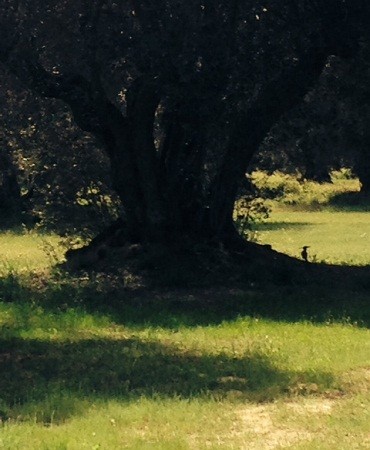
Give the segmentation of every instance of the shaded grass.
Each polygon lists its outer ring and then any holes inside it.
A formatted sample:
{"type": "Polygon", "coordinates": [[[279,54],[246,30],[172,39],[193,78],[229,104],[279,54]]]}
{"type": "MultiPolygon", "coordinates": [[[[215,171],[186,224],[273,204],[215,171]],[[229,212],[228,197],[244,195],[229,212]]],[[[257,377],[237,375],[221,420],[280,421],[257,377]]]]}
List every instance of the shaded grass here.
{"type": "MultiPolygon", "coordinates": [[[[370,315],[369,300],[366,286],[351,286],[347,289],[308,284],[302,285],[276,286],[270,283],[253,282],[249,285],[237,288],[193,289],[162,290],[150,292],[143,290],[133,291],[114,285],[114,281],[95,279],[64,278],[60,279],[24,277],[11,274],[7,277],[0,278],[0,313],[8,302],[17,312],[18,316],[31,319],[29,329],[47,322],[45,314],[54,321],[61,320],[59,328],[68,329],[68,323],[86,323],[86,328],[92,325],[91,320],[105,326],[107,321],[137,329],[142,329],[149,326],[176,330],[182,326],[191,327],[217,325],[226,320],[233,320],[245,316],[284,322],[302,322],[309,321],[317,324],[338,322],[370,327],[370,315]]],[[[11,325],[14,333],[17,321],[11,325]]],[[[25,321],[21,321],[21,327],[25,327],[25,321]]]]}
{"type": "Polygon", "coordinates": [[[342,192],[344,193],[339,193],[333,196],[328,203],[328,206],[332,207],[335,210],[350,212],[366,212],[370,211],[370,197],[369,193],[353,192],[342,192]]]}
{"type": "Polygon", "coordinates": [[[4,403],[10,405],[9,414],[15,418],[20,417],[36,420],[45,423],[58,422],[80,412],[79,403],[98,399],[133,400],[141,397],[152,398],[193,398],[197,397],[223,399],[233,390],[238,390],[238,399],[269,400],[280,397],[297,379],[304,383],[315,382],[326,388],[331,384],[332,378],[330,374],[310,373],[301,372],[296,374],[280,370],[272,364],[265,355],[256,353],[241,355],[199,353],[176,345],[130,338],[113,340],[99,338],[70,343],[43,342],[32,340],[16,340],[0,342],[3,349],[0,357],[2,365],[0,386],[4,403]],[[81,399],[75,403],[77,411],[70,402],[62,401],[69,398],[81,399]]]}
{"type": "Polygon", "coordinates": [[[291,229],[295,231],[301,231],[303,228],[315,226],[310,222],[302,222],[292,223],[288,221],[281,221],[281,222],[274,220],[270,220],[265,222],[255,224],[254,226],[255,230],[260,232],[267,231],[272,231],[289,230],[291,229]]]}

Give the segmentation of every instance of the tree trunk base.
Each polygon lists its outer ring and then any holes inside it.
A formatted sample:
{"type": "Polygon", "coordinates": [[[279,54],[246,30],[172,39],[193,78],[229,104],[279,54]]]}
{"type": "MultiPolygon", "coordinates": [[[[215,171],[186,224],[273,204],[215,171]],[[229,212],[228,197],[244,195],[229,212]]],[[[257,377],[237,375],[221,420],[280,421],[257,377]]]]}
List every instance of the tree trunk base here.
{"type": "Polygon", "coordinates": [[[299,289],[304,286],[347,287],[352,286],[358,289],[370,287],[370,267],[349,267],[310,263],[290,257],[274,250],[268,245],[261,245],[245,241],[242,237],[229,236],[229,240],[206,242],[190,238],[172,239],[164,243],[133,243],[125,239],[125,230],[124,223],[118,220],[91,241],[89,245],[79,249],[66,251],[66,262],[62,264],[62,269],[72,272],[81,270],[94,272],[119,273],[129,272],[142,279],[145,287],[164,287],[177,288],[227,286],[239,287],[260,285],[291,286],[299,289]]]}

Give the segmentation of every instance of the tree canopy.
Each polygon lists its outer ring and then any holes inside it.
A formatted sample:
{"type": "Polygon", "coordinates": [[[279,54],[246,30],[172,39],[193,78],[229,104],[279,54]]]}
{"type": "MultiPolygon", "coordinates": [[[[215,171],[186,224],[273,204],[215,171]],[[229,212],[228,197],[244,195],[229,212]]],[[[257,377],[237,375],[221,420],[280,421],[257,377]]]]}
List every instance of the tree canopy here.
{"type": "MultiPolygon", "coordinates": [[[[172,240],[182,236],[222,243],[231,247],[241,244],[232,221],[235,198],[248,166],[271,129],[309,98],[325,75],[333,74],[333,61],[367,61],[370,6],[365,0],[305,0],[287,1],[231,0],[225,1],[195,0],[0,0],[0,53],[1,69],[9,80],[0,89],[9,101],[22,91],[39,110],[27,116],[29,133],[44,121],[48,141],[57,144],[53,150],[49,145],[45,156],[56,162],[58,151],[81,170],[87,164],[80,147],[73,144],[89,137],[94,147],[104,152],[109,161],[112,186],[123,204],[122,225],[127,241],[134,242],[172,240]],[[63,149],[63,142],[75,150],[63,149]]],[[[105,158],[90,147],[84,147],[93,157],[87,170],[90,174],[105,158]]],[[[7,118],[7,130],[17,130],[22,119],[15,114],[7,118]]],[[[13,138],[9,133],[3,137],[8,146],[13,138]]]]}

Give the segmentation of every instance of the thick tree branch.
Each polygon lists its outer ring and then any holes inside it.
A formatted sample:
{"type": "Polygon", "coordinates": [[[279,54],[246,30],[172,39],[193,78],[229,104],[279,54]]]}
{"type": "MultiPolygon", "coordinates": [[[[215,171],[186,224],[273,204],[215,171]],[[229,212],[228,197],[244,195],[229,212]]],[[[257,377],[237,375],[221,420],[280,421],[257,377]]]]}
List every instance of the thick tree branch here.
{"type": "Polygon", "coordinates": [[[239,184],[243,178],[252,157],[273,125],[286,113],[302,101],[305,94],[310,90],[321,74],[327,58],[327,53],[319,50],[313,50],[303,56],[297,64],[282,71],[278,77],[266,85],[250,108],[239,116],[235,122],[230,139],[230,143],[218,176],[214,181],[211,191],[210,213],[211,226],[216,230],[218,234],[222,234],[224,229],[231,220],[234,202],[239,184]]]}

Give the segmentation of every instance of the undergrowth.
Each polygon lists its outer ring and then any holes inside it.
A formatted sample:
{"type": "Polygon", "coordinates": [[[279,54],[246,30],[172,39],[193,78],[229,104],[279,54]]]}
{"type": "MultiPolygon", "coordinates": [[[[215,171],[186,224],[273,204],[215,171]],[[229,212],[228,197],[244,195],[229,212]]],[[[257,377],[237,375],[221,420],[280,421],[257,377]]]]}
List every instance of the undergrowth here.
{"type": "Polygon", "coordinates": [[[271,174],[264,171],[255,171],[250,174],[249,178],[252,184],[259,193],[260,197],[267,199],[272,199],[277,201],[284,205],[298,206],[307,210],[307,208],[318,208],[327,205],[337,197],[343,194],[351,192],[358,193],[360,189],[360,185],[358,179],[345,176],[343,171],[333,171],[331,174],[332,183],[319,183],[304,179],[300,174],[294,175],[287,174],[277,171],[271,174]]]}

